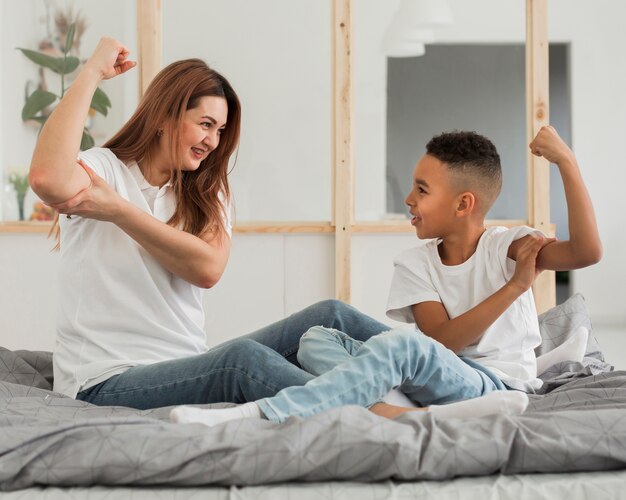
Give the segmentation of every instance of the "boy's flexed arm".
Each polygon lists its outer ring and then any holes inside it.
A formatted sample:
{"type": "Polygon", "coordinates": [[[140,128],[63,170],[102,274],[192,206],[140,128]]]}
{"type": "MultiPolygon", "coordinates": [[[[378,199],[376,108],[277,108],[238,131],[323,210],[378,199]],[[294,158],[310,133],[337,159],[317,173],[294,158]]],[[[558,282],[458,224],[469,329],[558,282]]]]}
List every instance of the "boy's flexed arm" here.
{"type": "Polygon", "coordinates": [[[412,312],[418,328],[425,334],[433,338],[455,352],[460,351],[480,338],[483,334],[512,303],[530,288],[540,270],[536,265],[537,255],[546,244],[551,244],[552,239],[547,239],[538,234],[532,234],[517,241],[523,242],[518,246],[515,272],[511,279],[501,288],[482,302],[456,318],[450,319],[444,307],[440,302],[432,301],[423,302],[412,306],[412,312]]]}
{"type": "MultiPolygon", "coordinates": [[[[602,253],[602,246],[599,236],[592,203],[584,183],[574,154],[559,136],[554,128],[549,125],[541,129],[529,146],[534,155],[543,157],[558,166],[564,187],[568,211],[569,241],[556,241],[546,246],[539,253],[537,259],[537,266],[542,269],[559,270],[570,270],[582,268],[596,263],[600,260],[602,253]]],[[[509,256],[514,259],[521,239],[510,245],[509,256]]]]}

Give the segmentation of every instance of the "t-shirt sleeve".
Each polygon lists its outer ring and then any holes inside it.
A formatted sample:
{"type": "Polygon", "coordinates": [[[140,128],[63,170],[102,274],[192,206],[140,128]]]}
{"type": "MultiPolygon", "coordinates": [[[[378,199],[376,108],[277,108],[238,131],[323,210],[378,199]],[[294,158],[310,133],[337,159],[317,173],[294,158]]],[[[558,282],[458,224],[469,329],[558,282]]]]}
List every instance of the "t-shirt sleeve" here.
{"type": "Polygon", "coordinates": [[[509,261],[513,262],[508,256],[509,246],[515,241],[533,233],[543,234],[540,230],[526,226],[516,226],[511,228],[502,230],[502,231],[494,235],[492,246],[492,254],[490,257],[495,262],[499,262],[503,270],[508,277],[512,276],[512,268],[514,271],[514,266],[508,265],[509,261]]]}
{"type": "Polygon", "coordinates": [[[222,213],[222,220],[224,224],[224,227],[228,235],[228,236],[232,238],[232,233],[233,207],[232,200],[225,200],[224,192],[220,192],[219,197],[221,203],[223,208],[222,213]]]}
{"type": "Polygon", "coordinates": [[[120,162],[109,149],[95,147],[85,151],[81,151],[78,155],[78,159],[82,161],[96,173],[100,177],[104,179],[110,186],[115,186],[115,181],[114,170],[120,162]]]}
{"type": "Polygon", "coordinates": [[[394,261],[394,272],[390,289],[386,314],[391,319],[407,323],[415,323],[411,307],[416,304],[428,301],[441,302],[441,298],[434,285],[429,273],[426,249],[424,247],[401,253],[394,261]]]}

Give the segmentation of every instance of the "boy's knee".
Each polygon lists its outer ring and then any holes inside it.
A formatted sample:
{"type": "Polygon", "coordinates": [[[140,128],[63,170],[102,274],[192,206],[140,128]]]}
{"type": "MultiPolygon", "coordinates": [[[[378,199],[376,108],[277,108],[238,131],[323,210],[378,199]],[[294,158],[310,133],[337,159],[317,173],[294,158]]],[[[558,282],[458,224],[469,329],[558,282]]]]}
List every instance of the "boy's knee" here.
{"type": "Polygon", "coordinates": [[[407,328],[395,328],[382,333],[372,338],[373,339],[378,339],[383,342],[391,343],[403,346],[406,348],[414,349],[420,347],[424,341],[422,334],[413,329],[407,328]]]}
{"type": "Polygon", "coordinates": [[[298,352],[297,355],[298,362],[303,366],[307,365],[314,353],[317,349],[321,342],[328,342],[331,333],[325,328],[321,326],[310,327],[310,329],[304,333],[300,339],[298,352]]]}
{"type": "Polygon", "coordinates": [[[322,326],[315,326],[310,328],[301,336],[300,341],[300,349],[304,345],[314,343],[320,341],[327,341],[332,335],[331,331],[327,328],[322,326]]]}

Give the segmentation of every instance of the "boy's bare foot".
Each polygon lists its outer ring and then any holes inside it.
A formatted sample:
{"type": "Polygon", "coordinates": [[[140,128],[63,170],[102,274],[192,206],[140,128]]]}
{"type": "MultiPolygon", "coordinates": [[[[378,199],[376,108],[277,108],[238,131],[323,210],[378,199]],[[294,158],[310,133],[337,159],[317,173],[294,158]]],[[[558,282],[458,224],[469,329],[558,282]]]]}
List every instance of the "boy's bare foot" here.
{"type": "Polygon", "coordinates": [[[528,405],[529,401],[527,394],[520,391],[510,390],[498,390],[477,398],[441,405],[432,405],[427,408],[409,408],[380,403],[374,405],[369,409],[376,415],[392,419],[411,411],[430,411],[437,419],[450,418],[465,418],[478,417],[493,414],[517,415],[523,413],[528,405]]]}
{"type": "Polygon", "coordinates": [[[383,417],[393,419],[407,412],[412,411],[423,411],[428,409],[426,408],[413,408],[396,406],[385,403],[377,403],[371,407],[370,406],[370,411],[375,414],[383,417]]]}

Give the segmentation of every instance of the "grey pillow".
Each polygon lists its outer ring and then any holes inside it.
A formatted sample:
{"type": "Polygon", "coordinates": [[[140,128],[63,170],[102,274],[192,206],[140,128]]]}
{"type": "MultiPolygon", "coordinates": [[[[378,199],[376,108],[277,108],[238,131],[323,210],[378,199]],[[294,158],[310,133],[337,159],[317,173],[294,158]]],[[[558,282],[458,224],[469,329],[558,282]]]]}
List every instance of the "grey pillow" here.
{"type": "Polygon", "coordinates": [[[14,384],[18,384],[52,391],[53,379],[52,353],[41,351],[28,351],[24,350],[16,351],[12,351],[0,346],[0,382],[8,382],[14,384]]]}
{"type": "Polygon", "coordinates": [[[544,392],[575,378],[614,370],[612,366],[606,362],[597,340],[593,334],[592,326],[583,296],[578,292],[561,304],[547,311],[539,316],[539,325],[543,343],[535,349],[537,357],[548,352],[563,343],[578,327],[583,326],[588,329],[589,335],[585,355],[581,363],[568,361],[552,366],[540,376],[544,383],[544,392]]]}
{"type": "MultiPolygon", "coordinates": [[[[591,333],[592,327],[586,306],[584,298],[580,293],[576,293],[563,303],[538,316],[540,330],[542,338],[542,344],[535,349],[536,356],[539,356],[548,352],[561,345],[564,341],[568,339],[572,332],[581,326],[586,327],[591,333]]],[[[588,339],[595,342],[597,345],[590,348],[599,347],[591,334],[588,339]]]]}

